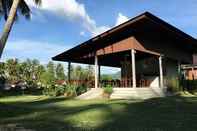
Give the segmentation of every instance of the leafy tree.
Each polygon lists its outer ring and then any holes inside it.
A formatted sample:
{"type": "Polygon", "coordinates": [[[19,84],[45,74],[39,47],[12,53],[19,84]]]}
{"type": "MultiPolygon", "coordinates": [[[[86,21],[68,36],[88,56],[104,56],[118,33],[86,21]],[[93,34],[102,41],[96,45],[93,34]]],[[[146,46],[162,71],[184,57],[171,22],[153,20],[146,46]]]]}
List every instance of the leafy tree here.
{"type": "Polygon", "coordinates": [[[83,68],[79,65],[75,67],[72,67],[71,78],[74,80],[92,80],[94,76],[93,69],[93,67],[89,65],[88,67],[84,69],[85,68],[83,68]]]}
{"type": "Polygon", "coordinates": [[[5,69],[5,64],[4,63],[0,63],[0,83],[1,85],[5,84],[6,80],[6,77],[5,72],[6,74],[5,69]]]}
{"type": "Polygon", "coordinates": [[[41,78],[41,82],[47,86],[48,85],[54,85],[55,83],[56,78],[55,77],[55,68],[54,63],[50,61],[47,65],[46,71],[43,73],[42,72],[41,78]]]}
{"type": "Polygon", "coordinates": [[[0,76],[4,76],[5,74],[5,64],[4,63],[0,63],[0,76]]]}
{"type": "Polygon", "coordinates": [[[89,80],[93,80],[94,78],[94,70],[93,66],[89,65],[88,64],[87,73],[87,79],[89,80]]]}
{"type": "Polygon", "coordinates": [[[57,63],[56,70],[56,76],[57,80],[65,80],[65,76],[64,69],[63,65],[59,63],[58,65],[57,63]]]}
{"type": "MultiPolygon", "coordinates": [[[[3,29],[2,36],[0,38],[0,58],[2,54],[2,53],[8,38],[13,25],[15,20],[17,19],[19,13],[20,14],[24,16],[26,17],[24,18],[30,19],[30,15],[31,11],[26,2],[24,1],[26,0],[0,0],[0,13],[1,17],[3,15],[6,21],[5,25],[3,29]]],[[[38,5],[40,5],[41,4],[41,0],[32,0],[38,5]]]]}
{"type": "Polygon", "coordinates": [[[45,67],[43,65],[39,65],[37,68],[37,77],[39,84],[41,82],[41,78],[42,74],[44,74],[46,71],[45,67]]]}
{"type": "Polygon", "coordinates": [[[102,77],[101,75],[102,80],[112,80],[113,79],[112,75],[103,74],[102,77]]]}
{"type": "Polygon", "coordinates": [[[20,76],[18,76],[18,71],[17,73],[18,69],[18,65],[17,67],[18,63],[18,59],[10,59],[6,61],[6,68],[8,76],[8,80],[12,83],[13,83],[17,82],[20,78],[20,76]]]}
{"type": "Polygon", "coordinates": [[[82,66],[78,66],[74,68],[73,73],[73,79],[77,80],[81,80],[83,72],[83,71],[81,67],[82,66]]]}

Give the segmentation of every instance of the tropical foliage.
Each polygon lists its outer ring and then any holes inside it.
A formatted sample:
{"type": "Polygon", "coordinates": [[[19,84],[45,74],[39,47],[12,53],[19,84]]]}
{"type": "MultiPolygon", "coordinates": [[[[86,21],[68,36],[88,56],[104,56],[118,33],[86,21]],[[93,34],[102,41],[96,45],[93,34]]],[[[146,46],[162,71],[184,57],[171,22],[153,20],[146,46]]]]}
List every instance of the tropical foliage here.
{"type": "MultiPolygon", "coordinates": [[[[65,74],[64,66],[63,65],[59,63],[55,64],[55,63],[50,61],[48,64],[44,65],[42,64],[37,60],[36,59],[32,60],[28,59],[24,61],[20,61],[17,59],[8,59],[5,63],[1,63],[0,66],[0,87],[4,87],[8,86],[12,89],[19,89],[19,90],[23,87],[24,87],[28,90],[29,89],[37,89],[42,90],[43,94],[53,96],[64,95],[66,92],[68,96],[74,96],[79,95],[82,93],[86,92],[88,87],[87,82],[79,83],[75,82],[71,84],[72,83],[68,83],[67,78],[65,74]]],[[[93,69],[90,65],[86,68],[82,68],[81,66],[71,66],[71,78],[74,80],[81,80],[83,81],[88,80],[92,80],[93,78],[93,69]]]]}
{"type": "Polygon", "coordinates": [[[167,78],[167,88],[168,86],[167,90],[170,92],[176,92],[180,91],[180,80],[179,79],[175,77],[170,77],[172,78],[167,78]]]}
{"type": "MultiPolygon", "coordinates": [[[[2,16],[4,17],[6,21],[3,30],[2,35],[0,37],[0,58],[2,54],[2,53],[8,38],[10,33],[15,20],[17,20],[20,15],[24,16],[25,18],[30,19],[30,17],[31,11],[29,7],[25,1],[26,0],[0,0],[0,17],[2,16]]],[[[41,5],[41,0],[33,0],[35,4],[40,5],[41,5]]]]}
{"type": "Polygon", "coordinates": [[[190,80],[182,79],[182,77],[169,77],[171,78],[167,78],[166,83],[167,81],[167,90],[170,92],[175,92],[186,91],[190,91],[188,92],[193,93],[197,91],[197,80],[190,80]]]}

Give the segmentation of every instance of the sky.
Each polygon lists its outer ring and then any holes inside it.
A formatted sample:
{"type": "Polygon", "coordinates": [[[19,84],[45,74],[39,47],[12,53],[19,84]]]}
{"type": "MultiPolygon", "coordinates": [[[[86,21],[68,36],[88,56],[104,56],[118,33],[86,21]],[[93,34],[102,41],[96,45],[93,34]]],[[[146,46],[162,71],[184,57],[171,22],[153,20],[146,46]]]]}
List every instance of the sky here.
{"type": "MultiPolygon", "coordinates": [[[[46,64],[54,56],[79,44],[99,34],[136,16],[146,11],[147,11],[157,16],[195,38],[197,38],[197,0],[128,0],[57,0],[42,0],[42,4],[40,8],[33,4],[33,0],[25,0],[31,8],[32,13],[30,21],[26,20],[22,17],[15,23],[12,30],[8,41],[2,56],[1,61],[4,61],[10,58],[17,58],[20,60],[24,60],[28,58],[41,60],[41,64],[42,63],[46,64]]],[[[0,34],[5,22],[3,19],[0,19],[0,34]]],[[[111,68],[110,68],[109,72],[115,71],[111,68]]]]}

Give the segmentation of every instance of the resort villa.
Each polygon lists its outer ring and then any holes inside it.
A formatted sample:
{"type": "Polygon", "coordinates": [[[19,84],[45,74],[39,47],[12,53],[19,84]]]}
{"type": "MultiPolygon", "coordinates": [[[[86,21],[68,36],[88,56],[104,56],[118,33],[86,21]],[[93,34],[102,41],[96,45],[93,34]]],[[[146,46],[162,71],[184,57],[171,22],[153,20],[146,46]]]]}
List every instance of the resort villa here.
{"type": "Polygon", "coordinates": [[[177,77],[181,70],[181,65],[189,64],[193,64],[195,53],[197,53],[197,46],[196,39],[188,35],[180,30],[148,12],[146,12],[138,16],[93,38],[77,46],[54,57],[52,59],[57,61],[61,61],[68,62],[68,79],[70,79],[70,65],[72,62],[75,63],[90,64],[95,66],[95,80],[94,82],[95,88],[99,88],[100,79],[100,67],[102,66],[117,67],[121,69],[121,80],[114,83],[114,89],[118,92],[125,90],[125,94],[129,91],[137,91],[138,95],[144,91],[148,91],[153,90],[158,94],[162,92],[165,88],[167,79],[173,77],[177,77]]]}

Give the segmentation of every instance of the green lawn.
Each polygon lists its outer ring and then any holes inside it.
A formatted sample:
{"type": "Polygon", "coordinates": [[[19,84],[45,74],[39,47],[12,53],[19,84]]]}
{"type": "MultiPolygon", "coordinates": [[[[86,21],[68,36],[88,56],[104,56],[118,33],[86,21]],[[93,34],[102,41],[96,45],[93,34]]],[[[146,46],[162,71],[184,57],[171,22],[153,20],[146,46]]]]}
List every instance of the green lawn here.
{"type": "Polygon", "coordinates": [[[16,96],[0,97],[0,127],[3,128],[20,128],[31,129],[41,131],[55,131],[82,130],[91,130],[120,131],[118,130],[127,131],[129,130],[134,131],[197,131],[197,97],[178,97],[158,98],[146,100],[145,101],[139,100],[90,100],[86,101],[78,100],[71,100],[61,97],[55,98],[51,98],[40,96],[24,95],[26,96],[16,96]]]}

